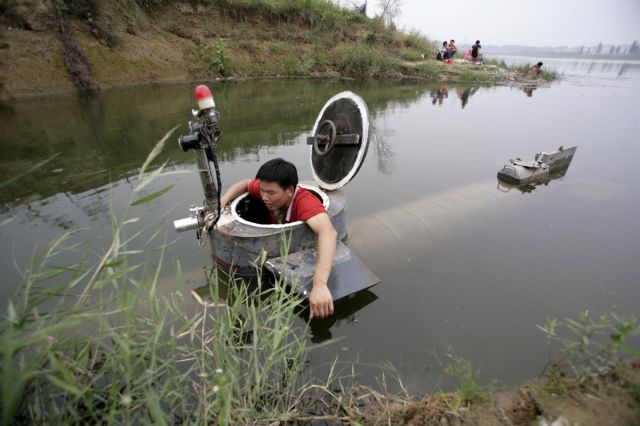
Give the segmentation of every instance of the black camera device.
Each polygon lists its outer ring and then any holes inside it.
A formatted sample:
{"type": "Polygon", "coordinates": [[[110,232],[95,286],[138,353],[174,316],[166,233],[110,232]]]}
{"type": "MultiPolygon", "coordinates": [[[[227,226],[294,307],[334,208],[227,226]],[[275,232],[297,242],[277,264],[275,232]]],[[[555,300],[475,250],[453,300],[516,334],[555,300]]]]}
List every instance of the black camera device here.
{"type": "MultiPolygon", "coordinates": [[[[219,115],[217,111],[211,110],[203,120],[191,121],[188,124],[190,134],[179,136],[178,141],[180,147],[182,151],[186,152],[191,149],[205,148],[208,160],[213,161],[213,154],[212,150],[217,146],[217,143],[222,135],[222,131],[217,126],[219,115]]],[[[194,116],[200,116],[202,111],[194,110],[194,116]]]]}

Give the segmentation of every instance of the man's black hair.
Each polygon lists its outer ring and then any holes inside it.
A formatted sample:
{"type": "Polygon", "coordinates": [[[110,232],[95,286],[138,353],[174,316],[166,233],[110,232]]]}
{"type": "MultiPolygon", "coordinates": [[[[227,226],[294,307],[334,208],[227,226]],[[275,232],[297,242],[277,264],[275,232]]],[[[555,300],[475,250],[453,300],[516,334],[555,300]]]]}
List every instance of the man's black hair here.
{"type": "Polygon", "coordinates": [[[480,40],[476,40],[476,44],[480,45],[478,44],[480,44],[480,40]]]}
{"type": "Polygon", "coordinates": [[[543,64],[543,62],[538,62],[537,65],[539,67],[541,67],[543,64]]]}
{"type": "Polygon", "coordinates": [[[274,182],[276,183],[285,190],[291,187],[295,188],[298,183],[298,177],[295,165],[281,158],[275,158],[264,163],[259,169],[255,178],[267,182],[274,182]]]}

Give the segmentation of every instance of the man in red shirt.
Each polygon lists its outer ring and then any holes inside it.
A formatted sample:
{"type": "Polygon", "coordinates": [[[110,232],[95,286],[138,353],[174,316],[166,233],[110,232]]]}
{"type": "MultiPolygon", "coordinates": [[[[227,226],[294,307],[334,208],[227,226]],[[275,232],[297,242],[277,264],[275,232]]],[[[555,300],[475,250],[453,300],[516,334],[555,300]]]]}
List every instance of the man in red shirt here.
{"type": "Polygon", "coordinates": [[[336,249],[337,233],[330,220],[329,216],[321,202],[314,194],[307,190],[298,186],[297,170],[293,164],[280,158],[276,158],[264,163],[257,172],[255,179],[239,181],[232,185],[221,198],[222,209],[234,199],[246,192],[253,198],[262,200],[268,209],[273,224],[281,224],[299,221],[303,221],[313,230],[317,237],[317,250],[318,254],[312,289],[309,297],[310,313],[310,318],[321,318],[331,315],[334,310],[332,297],[328,289],[327,285],[336,249]]]}

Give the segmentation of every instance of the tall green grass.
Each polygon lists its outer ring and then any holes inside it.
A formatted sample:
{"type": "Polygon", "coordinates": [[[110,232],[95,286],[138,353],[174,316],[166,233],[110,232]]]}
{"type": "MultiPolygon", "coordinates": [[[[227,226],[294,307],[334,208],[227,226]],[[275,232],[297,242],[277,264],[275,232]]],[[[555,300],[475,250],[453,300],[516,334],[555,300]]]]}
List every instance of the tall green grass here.
{"type": "Polygon", "coordinates": [[[398,70],[398,61],[383,55],[378,51],[370,48],[365,43],[360,43],[354,46],[350,45],[341,45],[336,47],[332,52],[332,56],[337,70],[343,75],[348,77],[361,78],[390,77],[398,70]]]}
{"type": "Polygon", "coordinates": [[[627,357],[640,357],[640,350],[637,346],[640,335],[640,325],[634,315],[620,316],[613,313],[606,313],[596,317],[588,311],[582,311],[576,319],[566,317],[564,320],[550,319],[543,325],[536,325],[546,336],[549,355],[549,363],[547,367],[547,385],[553,388],[566,386],[569,376],[579,384],[583,384],[592,378],[594,374],[605,374],[620,367],[621,362],[627,357]]]}
{"type": "Polygon", "coordinates": [[[328,0],[211,0],[206,2],[217,8],[220,12],[236,20],[246,20],[263,19],[273,23],[285,22],[290,23],[299,23],[309,27],[319,27],[324,30],[342,32],[347,30],[351,24],[366,21],[366,17],[338,7],[328,0]]]}
{"type": "Polygon", "coordinates": [[[305,330],[295,325],[294,318],[302,300],[280,281],[268,286],[252,287],[226,280],[214,271],[209,278],[211,304],[195,308],[182,278],[180,262],[175,261],[174,282],[169,290],[161,287],[161,277],[170,263],[164,258],[168,244],[157,223],[150,223],[135,231],[130,226],[145,217],[135,218],[131,214],[172,188],[150,189],[156,180],[170,174],[162,165],[150,171],[151,164],[160,152],[168,134],[148,157],[141,169],[128,207],[121,216],[112,213],[112,242],[103,254],[95,257],[87,254],[82,240],[83,231],[67,232],[36,254],[30,264],[21,269],[22,282],[19,291],[5,306],[6,313],[0,327],[2,424],[57,424],[144,423],[245,424],[264,419],[267,423],[295,416],[295,402],[306,385],[303,372],[306,348],[305,330]],[[62,265],[57,260],[63,255],[74,257],[77,261],[62,265]]]}

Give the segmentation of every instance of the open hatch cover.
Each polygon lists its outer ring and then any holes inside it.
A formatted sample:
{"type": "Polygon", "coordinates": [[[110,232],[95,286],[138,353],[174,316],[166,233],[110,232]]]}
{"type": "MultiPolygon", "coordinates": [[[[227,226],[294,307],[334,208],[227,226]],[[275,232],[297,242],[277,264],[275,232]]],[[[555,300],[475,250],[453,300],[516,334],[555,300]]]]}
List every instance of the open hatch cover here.
{"type": "Polygon", "coordinates": [[[327,190],[333,190],[343,187],[356,175],[364,160],[369,144],[369,112],[366,104],[361,97],[349,91],[345,91],[334,96],[324,105],[317,118],[312,131],[312,136],[308,137],[307,144],[311,145],[310,153],[313,176],[320,188],[327,190]]]}

